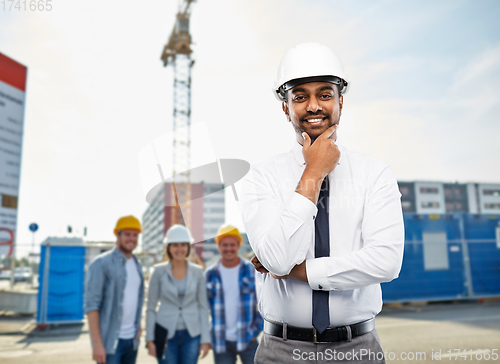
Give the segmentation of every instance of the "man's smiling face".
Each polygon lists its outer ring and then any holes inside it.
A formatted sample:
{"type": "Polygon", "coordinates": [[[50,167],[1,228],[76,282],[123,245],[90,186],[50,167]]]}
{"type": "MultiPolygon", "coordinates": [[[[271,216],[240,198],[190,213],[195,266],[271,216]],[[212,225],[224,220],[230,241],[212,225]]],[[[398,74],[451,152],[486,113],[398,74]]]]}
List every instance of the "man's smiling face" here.
{"type": "Polygon", "coordinates": [[[140,232],[134,229],[124,229],[119,231],[117,235],[117,248],[126,255],[132,254],[133,250],[136,248],[138,241],[138,236],[140,232]]]}
{"type": "Polygon", "coordinates": [[[240,248],[240,246],[238,238],[234,236],[222,236],[218,244],[218,249],[221,255],[222,260],[223,264],[226,263],[225,265],[232,265],[233,262],[239,261],[238,253],[240,248]]]}
{"type": "MultiPolygon", "coordinates": [[[[333,125],[338,124],[341,114],[343,102],[343,97],[339,95],[337,86],[328,82],[312,82],[299,85],[288,91],[288,101],[282,103],[283,110],[294,127],[299,142],[303,141],[302,134],[305,131],[310,137],[312,142],[327,129],[333,125]]],[[[333,137],[336,138],[335,132],[333,137]]]]}

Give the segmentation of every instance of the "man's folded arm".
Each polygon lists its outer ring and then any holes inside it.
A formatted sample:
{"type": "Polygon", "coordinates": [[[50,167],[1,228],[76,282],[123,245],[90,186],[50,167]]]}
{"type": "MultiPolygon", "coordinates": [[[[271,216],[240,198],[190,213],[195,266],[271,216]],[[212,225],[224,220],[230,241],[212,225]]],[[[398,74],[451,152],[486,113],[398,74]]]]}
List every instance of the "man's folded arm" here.
{"type": "Polygon", "coordinates": [[[313,237],[314,221],[317,211],[316,205],[303,196],[295,192],[292,193],[285,206],[281,205],[273,195],[273,188],[280,188],[279,183],[270,181],[268,177],[252,169],[241,186],[240,205],[246,230],[253,250],[263,266],[270,272],[280,276],[288,274],[295,265],[299,264],[305,260],[306,254],[311,245],[313,237]]]}

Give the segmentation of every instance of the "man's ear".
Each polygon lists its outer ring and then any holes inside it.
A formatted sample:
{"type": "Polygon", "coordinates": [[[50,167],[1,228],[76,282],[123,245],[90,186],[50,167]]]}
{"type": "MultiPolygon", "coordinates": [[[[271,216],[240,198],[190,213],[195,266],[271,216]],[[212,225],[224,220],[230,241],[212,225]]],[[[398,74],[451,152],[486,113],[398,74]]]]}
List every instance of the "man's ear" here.
{"type": "Polygon", "coordinates": [[[339,98],[339,117],[342,113],[343,103],[343,96],[342,94],[339,98]]]}
{"type": "Polygon", "coordinates": [[[290,121],[291,121],[289,114],[289,110],[288,106],[286,102],[282,102],[282,109],[286,116],[289,122],[290,121]]]}

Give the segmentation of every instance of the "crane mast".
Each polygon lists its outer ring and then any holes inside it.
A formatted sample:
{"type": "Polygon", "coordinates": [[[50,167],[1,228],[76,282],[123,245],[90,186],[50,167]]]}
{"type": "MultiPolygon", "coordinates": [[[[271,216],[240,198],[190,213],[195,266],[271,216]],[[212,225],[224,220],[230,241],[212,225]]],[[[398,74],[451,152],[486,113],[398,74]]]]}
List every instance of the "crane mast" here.
{"type": "Polygon", "coordinates": [[[169,205],[171,209],[171,225],[182,224],[191,229],[191,194],[190,175],[191,137],[190,133],[191,119],[191,72],[194,62],[192,58],[191,39],[189,28],[191,5],[195,0],[180,0],[175,24],[168,41],[163,50],[161,58],[165,67],[172,65],[174,73],[173,116],[173,183],[172,200],[169,205]]]}

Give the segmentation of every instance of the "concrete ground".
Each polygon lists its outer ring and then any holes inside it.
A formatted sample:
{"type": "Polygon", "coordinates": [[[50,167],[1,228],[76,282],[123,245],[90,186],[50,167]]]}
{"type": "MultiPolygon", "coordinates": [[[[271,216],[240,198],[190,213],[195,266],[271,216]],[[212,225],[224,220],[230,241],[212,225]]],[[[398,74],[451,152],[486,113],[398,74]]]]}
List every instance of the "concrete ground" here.
{"type": "Polygon", "coordinates": [[[387,363],[392,362],[430,363],[438,361],[440,352],[441,361],[447,361],[477,363],[500,363],[500,300],[481,303],[473,302],[465,302],[454,304],[433,304],[422,306],[406,306],[398,308],[385,308],[377,318],[376,325],[383,347],[386,352],[387,363]],[[494,361],[492,349],[499,355],[494,361]],[[482,351],[490,349],[489,355],[482,351]]]}
{"type": "MultiPolygon", "coordinates": [[[[441,361],[447,361],[477,363],[500,363],[500,359],[494,360],[492,350],[500,351],[500,300],[481,303],[473,302],[431,304],[422,306],[406,306],[394,308],[385,307],[383,311],[376,319],[377,330],[381,339],[388,363],[410,362],[415,363],[430,363],[438,360],[437,352],[441,354],[441,361]],[[488,355],[483,352],[489,348],[489,361],[485,359],[488,355]]],[[[75,364],[92,363],[87,323],[55,326],[43,331],[36,330],[33,317],[24,317],[0,312],[0,363],[9,364],[48,363],[52,364],[67,363],[75,364]]],[[[142,343],[137,363],[153,364],[157,361],[148,356],[142,343]]],[[[208,357],[198,362],[202,364],[213,363],[211,352],[208,357]]]]}
{"type": "MultiPolygon", "coordinates": [[[[49,363],[53,364],[64,363],[78,364],[82,363],[92,363],[89,334],[86,322],[82,324],[70,324],[54,326],[42,331],[37,330],[32,318],[11,316],[0,313],[0,364],[30,364],[35,363],[40,364],[49,363]]],[[[157,364],[155,359],[147,355],[143,338],[139,352],[137,363],[152,364],[157,364]]],[[[208,356],[198,362],[202,364],[213,364],[211,351],[208,356]]]]}

